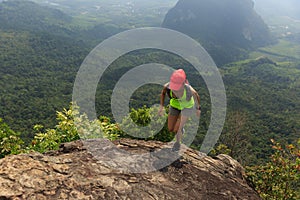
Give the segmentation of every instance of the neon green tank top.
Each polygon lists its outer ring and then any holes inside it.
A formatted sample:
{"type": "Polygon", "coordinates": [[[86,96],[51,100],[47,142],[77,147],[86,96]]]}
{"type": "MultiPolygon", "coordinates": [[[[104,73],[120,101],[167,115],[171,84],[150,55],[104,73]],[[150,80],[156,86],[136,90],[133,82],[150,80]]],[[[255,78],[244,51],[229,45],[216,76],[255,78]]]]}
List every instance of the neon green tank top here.
{"type": "Polygon", "coordinates": [[[174,98],[172,97],[173,95],[171,90],[170,93],[171,97],[170,101],[170,105],[175,108],[179,110],[183,110],[185,108],[192,108],[194,105],[194,100],[193,95],[189,101],[187,101],[186,96],[186,90],[185,88],[183,94],[181,98],[174,98]]]}

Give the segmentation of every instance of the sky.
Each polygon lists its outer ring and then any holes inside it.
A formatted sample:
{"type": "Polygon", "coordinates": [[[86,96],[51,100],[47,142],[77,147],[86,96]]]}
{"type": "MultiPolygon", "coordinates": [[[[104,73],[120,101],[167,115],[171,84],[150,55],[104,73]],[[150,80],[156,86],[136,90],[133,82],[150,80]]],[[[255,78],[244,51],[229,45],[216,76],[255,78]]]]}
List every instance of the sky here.
{"type": "Polygon", "coordinates": [[[255,4],[254,3],[254,7],[258,14],[259,14],[264,17],[279,16],[277,15],[284,16],[288,16],[294,18],[300,19],[300,0],[253,0],[255,4]]]}

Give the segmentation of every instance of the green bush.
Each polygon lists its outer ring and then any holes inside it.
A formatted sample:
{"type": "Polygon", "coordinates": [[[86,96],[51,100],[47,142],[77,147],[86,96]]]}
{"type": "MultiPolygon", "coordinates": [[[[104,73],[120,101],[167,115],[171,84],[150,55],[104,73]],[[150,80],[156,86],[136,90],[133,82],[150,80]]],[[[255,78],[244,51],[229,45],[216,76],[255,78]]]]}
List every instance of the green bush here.
{"type": "Polygon", "coordinates": [[[209,155],[213,157],[219,155],[219,154],[223,154],[230,155],[231,151],[230,147],[229,149],[227,145],[223,144],[220,144],[218,145],[209,152],[209,155]]]}
{"type": "Polygon", "coordinates": [[[248,179],[263,199],[267,199],[294,200],[300,199],[300,182],[299,184],[300,176],[300,139],[297,145],[293,145],[291,144],[284,147],[280,144],[272,140],[273,145],[274,153],[271,157],[270,161],[264,165],[258,166],[247,167],[247,171],[248,179]]]}
{"type": "Polygon", "coordinates": [[[123,133],[117,124],[111,123],[109,118],[105,117],[91,121],[88,118],[85,114],[79,114],[79,107],[72,103],[69,110],[65,109],[61,112],[57,112],[57,117],[58,123],[55,128],[43,130],[43,125],[35,125],[34,128],[37,132],[32,142],[32,146],[28,149],[30,149],[41,152],[45,152],[51,150],[58,150],[60,143],[68,142],[81,139],[106,138],[112,140],[118,139],[123,133]]]}
{"type": "Polygon", "coordinates": [[[110,118],[103,116],[102,115],[99,119],[99,124],[103,133],[103,137],[108,139],[111,140],[115,140],[125,136],[125,134],[121,129],[119,125],[115,123],[111,123],[110,118]]]}
{"type": "Polygon", "coordinates": [[[79,137],[76,126],[75,127],[74,118],[75,114],[79,112],[76,106],[71,105],[69,110],[65,109],[64,108],[62,112],[57,112],[57,117],[58,123],[55,128],[51,129],[48,129],[43,132],[43,126],[41,125],[35,125],[34,128],[37,132],[32,141],[32,146],[29,148],[36,151],[43,152],[50,150],[54,150],[58,149],[60,144],[64,142],[68,142],[79,139],[79,137]]]}
{"type": "Polygon", "coordinates": [[[144,107],[137,109],[132,109],[130,113],[123,121],[121,125],[122,128],[126,130],[130,130],[129,135],[128,133],[124,136],[137,139],[150,140],[155,140],[164,142],[168,142],[172,140],[174,137],[168,130],[167,123],[165,123],[166,118],[166,114],[165,116],[159,116],[158,113],[158,109],[157,107],[147,108],[145,105],[144,107]],[[148,127],[142,131],[141,131],[140,127],[148,127]],[[158,127],[162,127],[161,130],[158,130],[158,127]],[[130,133],[134,133],[132,137],[130,133]]]}
{"type": "Polygon", "coordinates": [[[1,118],[0,119],[0,158],[2,158],[6,155],[13,154],[17,154],[21,152],[22,150],[22,146],[24,142],[21,140],[19,136],[20,134],[15,132],[9,128],[9,127],[7,124],[3,122],[1,118]]]}

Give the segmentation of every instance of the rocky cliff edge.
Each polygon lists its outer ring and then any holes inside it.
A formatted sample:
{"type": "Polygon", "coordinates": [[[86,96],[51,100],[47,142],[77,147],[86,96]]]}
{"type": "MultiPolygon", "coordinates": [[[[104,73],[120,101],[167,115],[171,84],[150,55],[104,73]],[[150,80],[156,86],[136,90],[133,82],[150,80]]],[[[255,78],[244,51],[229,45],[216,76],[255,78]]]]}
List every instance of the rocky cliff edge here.
{"type": "MultiPolygon", "coordinates": [[[[185,199],[203,199],[207,200],[238,199],[260,199],[256,192],[249,187],[245,179],[245,175],[244,170],[238,162],[226,155],[220,155],[214,158],[205,155],[201,155],[196,151],[186,147],[176,157],[173,152],[167,150],[163,153],[150,155],[154,161],[158,161],[162,159],[164,153],[175,160],[168,165],[157,170],[142,173],[126,171],[124,167],[125,166],[133,163],[119,153],[113,153],[114,158],[119,158],[122,162],[115,163],[103,162],[105,159],[108,161],[107,152],[115,151],[115,148],[134,153],[156,152],[157,150],[161,150],[165,143],[154,141],[145,141],[137,140],[124,139],[115,141],[113,145],[107,145],[100,155],[96,156],[89,147],[96,146],[106,140],[94,140],[78,141],[62,144],[59,150],[46,153],[47,154],[34,153],[8,156],[0,160],[0,199],[103,199],[107,200],[112,199],[185,199]],[[122,164],[122,168],[118,169],[122,164]]],[[[140,165],[144,165],[141,161],[140,165]]]]}

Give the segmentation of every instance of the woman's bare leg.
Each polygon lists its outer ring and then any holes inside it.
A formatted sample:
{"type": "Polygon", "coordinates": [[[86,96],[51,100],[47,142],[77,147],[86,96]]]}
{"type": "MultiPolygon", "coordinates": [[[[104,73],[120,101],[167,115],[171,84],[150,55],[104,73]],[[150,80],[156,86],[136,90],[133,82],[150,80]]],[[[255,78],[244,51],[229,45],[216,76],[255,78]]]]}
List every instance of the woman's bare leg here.
{"type": "Polygon", "coordinates": [[[177,121],[174,128],[174,132],[177,133],[176,136],[176,141],[179,142],[181,141],[182,135],[182,130],[184,126],[188,119],[188,117],[186,116],[180,115],[180,116],[177,121]]]}
{"type": "Polygon", "coordinates": [[[177,130],[175,130],[175,126],[178,120],[180,115],[170,115],[169,113],[168,118],[168,129],[170,132],[174,132],[176,135],[177,130]]]}

